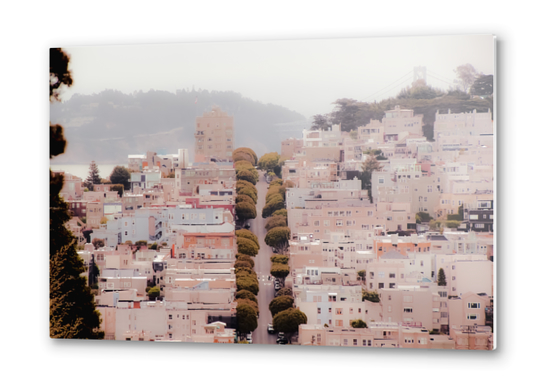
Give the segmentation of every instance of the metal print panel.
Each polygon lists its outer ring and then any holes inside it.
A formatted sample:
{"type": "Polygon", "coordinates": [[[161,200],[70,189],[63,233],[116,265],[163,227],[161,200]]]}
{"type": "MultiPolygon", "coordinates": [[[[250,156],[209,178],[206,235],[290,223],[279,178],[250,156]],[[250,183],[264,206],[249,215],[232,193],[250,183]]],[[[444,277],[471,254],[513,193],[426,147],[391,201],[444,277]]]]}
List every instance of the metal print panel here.
{"type": "Polygon", "coordinates": [[[300,345],[364,348],[464,349],[491,350],[495,349],[495,160],[496,138],[494,101],[495,41],[491,34],[360,39],[298,40],[53,48],[50,52],[50,169],[50,337],[131,341],[300,345]]]}

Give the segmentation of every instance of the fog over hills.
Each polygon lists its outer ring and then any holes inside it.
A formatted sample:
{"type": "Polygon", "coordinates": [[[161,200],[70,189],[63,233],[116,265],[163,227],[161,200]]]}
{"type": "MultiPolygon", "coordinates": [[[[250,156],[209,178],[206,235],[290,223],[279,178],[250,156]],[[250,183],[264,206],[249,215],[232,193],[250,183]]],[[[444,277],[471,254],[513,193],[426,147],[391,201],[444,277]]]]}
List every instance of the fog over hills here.
{"type": "Polygon", "coordinates": [[[266,104],[243,97],[240,93],[185,89],[174,93],[154,90],[127,94],[114,90],[107,90],[97,94],[87,95],[75,94],[69,100],[51,105],[50,116],[51,123],[63,125],[68,143],[65,153],[54,160],[54,164],[87,164],[93,160],[103,163],[126,163],[128,154],[142,154],[148,150],[163,154],[176,153],[178,148],[188,148],[192,161],[196,118],[216,105],[234,117],[236,147],[248,146],[254,149],[259,156],[272,151],[280,152],[280,141],[289,137],[301,137],[302,129],[310,127],[310,122],[305,116],[281,106],[266,104]]]}

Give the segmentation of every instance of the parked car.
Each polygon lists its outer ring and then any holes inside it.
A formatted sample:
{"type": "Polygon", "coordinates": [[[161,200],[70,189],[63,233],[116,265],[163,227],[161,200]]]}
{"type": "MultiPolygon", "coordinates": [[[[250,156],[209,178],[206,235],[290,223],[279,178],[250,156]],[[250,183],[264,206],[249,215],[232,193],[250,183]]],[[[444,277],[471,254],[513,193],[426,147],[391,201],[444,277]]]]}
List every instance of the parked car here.
{"type": "Polygon", "coordinates": [[[252,333],[248,333],[246,339],[249,344],[252,344],[253,342],[252,337],[252,333]]]}
{"type": "Polygon", "coordinates": [[[250,229],[251,225],[250,227],[250,223],[246,223],[244,226],[245,229],[250,229]]]}
{"type": "Polygon", "coordinates": [[[272,323],[268,324],[268,328],[267,329],[269,334],[274,334],[275,332],[275,331],[272,324],[270,324],[272,323]]]}
{"type": "Polygon", "coordinates": [[[275,281],[274,287],[276,291],[277,291],[281,289],[281,286],[279,282],[277,281],[275,281]]]}
{"type": "Polygon", "coordinates": [[[287,340],[284,333],[279,331],[277,339],[277,344],[287,344],[287,340]]]}

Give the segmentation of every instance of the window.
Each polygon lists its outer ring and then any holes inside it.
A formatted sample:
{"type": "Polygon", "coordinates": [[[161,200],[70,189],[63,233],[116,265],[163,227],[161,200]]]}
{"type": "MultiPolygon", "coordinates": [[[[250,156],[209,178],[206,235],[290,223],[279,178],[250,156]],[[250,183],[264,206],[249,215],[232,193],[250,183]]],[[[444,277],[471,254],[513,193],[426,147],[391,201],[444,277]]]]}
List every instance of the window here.
{"type": "Polygon", "coordinates": [[[410,307],[405,307],[404,309],[404,313],[412,313],[413,311],[414,310],[410,307]]]}
{"type": "Polygon", "coordinates": [[[384,283],[379,283],[378,286],[379,290],[380,289],[384,288],[384,283]]]}
{"type": "Polygon", "coordinates": [[[471,303],[468,303],[468,308],[471,309],[479,309],[480,307],[480,303],[473,302],[469,302],[471,303]]]}
{"type": "Polygon", "coordinates": [[[353,339],[353,345],[356,346],[358,345],[357,340],[358,339],[353,339]]]}
{"type": "Polygon", "coordinates": [[[395,278],[395,273],[389,273],[389,278],[395,278]]]}
{"type": "Polygon", "coordinates": [[[467,314],[467,319],[470,320],[476,320],[478,319],[478,315],[476,314],[467,314]]]}

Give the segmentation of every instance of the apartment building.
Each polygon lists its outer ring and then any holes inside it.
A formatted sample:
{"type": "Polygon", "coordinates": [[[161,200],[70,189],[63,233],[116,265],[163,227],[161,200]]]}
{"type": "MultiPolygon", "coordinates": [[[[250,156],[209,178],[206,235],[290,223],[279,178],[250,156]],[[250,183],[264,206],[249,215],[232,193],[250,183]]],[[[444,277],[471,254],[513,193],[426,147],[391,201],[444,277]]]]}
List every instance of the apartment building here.
{"type": "Polygon", "coordinates": [[[137,172],[153,171],[158,172],[165,177],[166,177],[176,169],[186,167],[189,165],[188,158],[188,149],[178,149],[177,153],[166,155],[158,155],[156,152],[148,151],[144,154],[128,155],[128,170],[133,173],[134,172],[139,173],[137,172]]]}
{"type": "Polygon", "coordinates": [[[303,145],[303,139],[289,138],[281,141],[281,158],[285,159],[290,160],[294,159],[296,155],[301,153],[303,145]]]}
{"type": "Polygon", "coordinates": [[[200,164],[195,164],[191,167],[183,169],[175,169],[175,189],[177,194],[181,196],[191,196],[199,194],[199,186],[213,185],[222,186],[226,188],[233,188],[236,180],[235,175],[235,170],[231,163],[204,163],[200,164]]]}
{"type": "Polygon", "coordinates": [[[232,154],[235,147],[234,140],[234,121],[233,116],[228,115],[226,112],[215,106],[210,112],[206,112],[201,116],[196,118],[195,147],[195,163],[214,161],[225,162],[232,162],[232,154]]]}
{"type": "Polygon", "coordinates": [[[384,126],[384,141],[388,142],[399,141],[399,133],[406,132],[422,136],[423,134],[423,115],[415,115],[413,110],[407,109],[403,109],[399,106],[395,106],[395,108],[391,110],[385,111],[385,115],[382,119],[382,123],[384,126]]]}

